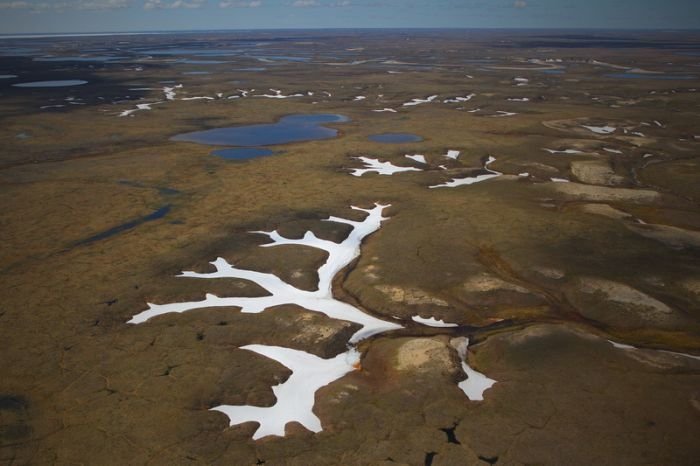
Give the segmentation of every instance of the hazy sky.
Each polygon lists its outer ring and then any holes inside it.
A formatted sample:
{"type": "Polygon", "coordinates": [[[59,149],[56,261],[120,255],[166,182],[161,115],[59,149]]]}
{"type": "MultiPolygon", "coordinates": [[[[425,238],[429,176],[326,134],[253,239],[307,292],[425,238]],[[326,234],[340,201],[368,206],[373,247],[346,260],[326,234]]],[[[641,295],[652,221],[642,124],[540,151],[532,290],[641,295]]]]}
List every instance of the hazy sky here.
{"type": "Polygon", "coordinates": [[[700,0],[0,0],[0,34],[47,32],[81,32],[222,29],[357,27],[527,27],[580,28],[584,27],[607,28],[700,28],[700,0]]]}

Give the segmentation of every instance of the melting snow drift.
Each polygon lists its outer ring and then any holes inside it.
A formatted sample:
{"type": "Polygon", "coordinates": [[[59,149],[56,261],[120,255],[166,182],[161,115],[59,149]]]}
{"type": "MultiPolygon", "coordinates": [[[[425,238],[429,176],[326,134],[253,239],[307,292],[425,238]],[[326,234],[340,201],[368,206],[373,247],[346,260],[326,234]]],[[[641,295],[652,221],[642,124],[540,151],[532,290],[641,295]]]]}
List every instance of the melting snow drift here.
{"type": "MultiPolygon", "coordinates": [[[[209,307],[239,307],[244,313],[259,313],[269,308],[285,304],[294,304],[305,309],[321,313],[331,318],[358,323],[361,327],[350,339],[351,345],[378,333],[402,328],[398,324],[381,320],[366,314],[354,306],[335,299],[332,293],[332,282],[334,277],[360,255],[360,247],[363,239],[378,230],[385,219],[381,212],[388,206],[376,204],[372,209],[351,208],[367,213],[364,221],[356,221],[330,216],[326,221],[350,225],[352,229],[346,239],[340,243],[321,239],[309,231],[300,239],[285,238],[275,231],[269,232],[256,232],[267,236],[273,241],[262,246],[294,245],[317,248],[328,252],[328,259],[318,270],[319,282],[317,291],[307,291],[296,288],[272,274],[239,269],[220,258],[213,262],[217,272],[208,273],[184,272],[180,276],[201,279],[234,278],[249,280],[257,284],[270,294],[262,297],[230,297],[222,298],[209,294],[201,301],[164,304],[160,305],[150,304],[148,309],[134,316],[128,323],[139,324],[161,314],[182,312],[209,307]]],[[[272,388],[277,400],[273,406],[267,407],[222,405],[211,409],[227,414],[232,425],[248,422],[258,422],[260,426],[252,438],[258,439],[268,435],[284,435],[286,423],[297,422],[314,432],[322,430],[321,422],[313,412],[315,393],[318,389],[338,379],[354,369],[359,360],[359,353],[353,348],[330,359],[323,359],[305,352],[282,347],[259,345],[249,345],[242,348],[275,360],[292,370],[292,375],[283,383],[272,388]]]]}
{"type": "Polygon", "coordinates": [[[460,325],[453,323],[447,323],[442,320],[437,319],[433,317],[428,318],[424,318],[418,315],[412,317],[412,320],[423,325],[432,327],[441,328],[448,328],[457,327],[460,325]]]}
{"type": "Polygon", "coordinates": [[[483,374],[472,369],[466,362],[469,342],[469,338],[464,337],[452,340],[452,345],[457,351],[462,363],[462,368],[468,378],[457,385],[471,401],[482,401],[484,392],[493,386],[498,381],[489,378],[483,374]]]}
{"type": "Polygon", "coordinates": [[[312,432],[320,432],[322,428],[320,419],[313,413],[316,391],[356,369],[360,354],[353,348],[330,359],[323,359],[305,352],[282,347],[258,345],[249,345],[240,348],[254,352],[274,360],[289,368],[293,373],[286,381],[272,388],[277,400],[273,406],[268,407],[220,405],[211,409],[225,414],[229,417],[231,425],[257,421],[260,425],[252,437],[256,440],[270,435],[284,436],[286,423],[297,422],[312,432]]]}

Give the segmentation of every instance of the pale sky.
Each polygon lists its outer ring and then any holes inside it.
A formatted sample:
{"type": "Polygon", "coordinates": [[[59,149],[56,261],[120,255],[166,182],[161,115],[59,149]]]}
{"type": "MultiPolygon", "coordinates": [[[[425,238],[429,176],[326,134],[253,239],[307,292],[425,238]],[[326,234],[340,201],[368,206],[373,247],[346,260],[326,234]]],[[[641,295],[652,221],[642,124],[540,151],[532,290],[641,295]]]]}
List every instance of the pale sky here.
{"type": "Polygon", "coordinates": [[[700,29],[700,0],[0,0],[0,34],[63,32],[94,32],[284,28],[399,28],[403,27],[456,28],[608,28],[619,29],[650,28],[673,29],[700,29]]]}

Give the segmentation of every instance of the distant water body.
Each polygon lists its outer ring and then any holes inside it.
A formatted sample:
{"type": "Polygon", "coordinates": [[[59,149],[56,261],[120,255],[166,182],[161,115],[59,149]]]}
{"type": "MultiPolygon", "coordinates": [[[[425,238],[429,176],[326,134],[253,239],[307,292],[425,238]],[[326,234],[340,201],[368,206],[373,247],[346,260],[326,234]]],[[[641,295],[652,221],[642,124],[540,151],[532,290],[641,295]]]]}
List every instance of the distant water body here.
{"type": "Polygon", "coordinates": [[[25,88],[44,88],[65,87],[83,85],[88,83],[88,81],[82,80],[50,80],[48,81],[41,81],[29,82],[13,84],[12,86],[16,87],[25,88]]]}
{"type": "Polygon", "coordinates": [[[297,114],[284,117],[275,123],[237,126],[185,133],[174,136],[171,140],[178,141],[193,142],[202,144],[226,146],[251,147],[274,145],[313,140],[319,140],[337,137],[338,130],[323,126],[324,124],[348,122],[349,118],[336,114],[297,114]]]}

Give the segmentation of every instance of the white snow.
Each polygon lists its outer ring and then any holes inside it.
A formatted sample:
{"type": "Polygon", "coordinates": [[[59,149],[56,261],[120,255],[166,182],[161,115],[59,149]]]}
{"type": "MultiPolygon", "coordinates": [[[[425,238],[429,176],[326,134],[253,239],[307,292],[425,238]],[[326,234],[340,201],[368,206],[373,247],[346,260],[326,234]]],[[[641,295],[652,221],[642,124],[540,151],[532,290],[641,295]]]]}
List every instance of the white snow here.
{"type": "Polygon", "coordinates": [[[525,97],[523,98],[509,98],[506,100],[513,102],[529,102],[530,100],[529,98],[525,97]]]}
{"type": "Polygon", "coordinates": [[[411,159],[415,161],[423,164],[427,164],[427,162],[425,157],[426,156],[417,154],[415,155],[405,155],[405,157],[411,159]]]}
{"type": "Polygon", "coordinates": [[[359,95],[361,96],[356,96],[354,99],[354,101],[361,101],[366,99],[366,96],[363,96],[359,95]]]}
{"type": "Polygon", "coordinates": [[[372,209],[351,208],[368,213],[367,217],[360,222],[331,216],[327,221],[347,224],[352,226],[352,230],[346,239],[340,243],[319,239],[309,230],[301,239],[292,239],[284,238],[275,231],[258,233],[268,235],[273,242],[262,246],[269,247],[281,245],[297,245],[322,249],[328,253],[327,261],[318,269],[319,283],[317,291],[307,291],[299,289],[285,282],[273,274],[239,269],[222,258],[212,262],[217,272],[208,273],[184,272],[179,276],[204,279],[225,278],[237,278],[252,281],[267,291],[270,295],[261,297],[219,297],[212,294],[206,294],[205,299],[200,301],[160,304],[148,304],[148,309],[135,315],[128,323],[139,324],[159,315],[170,313],[179,313],[197,309],[216,307],[239,307],[243,313],[259,313],[269,308],[286,304],[293,304],[309,310],[321,313],[331,318],[353,322],[363,326],[350,338],[350,343],[355,343],[378,333],[401,328],[398,324],[381,320],[364,313],[356,307],[335,299],[332,293],[332,281],[334,276],[359,256],[361,243],[364,238],[379,229],[382,221],[387,220],[381,214],[387,206],[378,204],[372,209]]]}
{"type": "Polygon", "coordinates": [[[645,135],[643,133],[639,132],[630,132],[630,134],[640,137],[645,137],[645,135]]]}
{"type": "Polygon", "coordinates": [[[204,100],[216,100],[212,97],[206,96],[194,96],[192,97],[185,97],[180,99],[180,100],[185,101],[204,100]]]}
{"type": "Polygon", "coordinates": [[[432,327],[441,328],[448,328],[457,327],[460,325],[453,323],[447,323],[442,320],[439,320],[433,317],[428,318],[424,318],[418,315],[412,317],[412,320],[423,325],[432,327]]]}
{"type": "Polygon", "coordinates": [[[297,422],[312,432],[320,432],[322,428],[320,419],[313,412],[316,391],[356,369],[360,359],[359,354],[354,348],[329,359],[324,359],[305,352],[282,347],[259,345],[248,345],[240,348],[254,352],[274,360],[290,369],[293,373],[286,381],[272,388],[277,400],[273,406],[268,407],[220,405],[211,409],[226,414],[229,418],[231,426],[248,422],[256,422],[260,424],[252,438],[256,440],[270,435],[285,436],[285,425],[291,422],[297,422]]]}
{"type": "Polygon", "coordinates": [[[281,90],[274,89],[270,89],[270,91],[274,92],[274,94],[263,94],[253,96],[255,97],[261,97],[270,98],[283,99],[297,97],[304,97],[304,94],[297,93],[297,94],[284,95],[281,90]]]}
{"type": "Polygon", "coordinates": [[[184,86],[181,84],[180,84],[170,87],[163,87],[163,91],[167,100],[175,100],[176,94],[176,89],[180,89],[184,86]]]}
{"type": "Polygon", "coordinates": [[[554,177],[549,179],[553,182],[562,183],[568,183],[571,181],[569,180],[564,178],[560,178],[554,177]]]}
{"type": "Polygon", "coordinates": [[[462,369],[468,377],[463,381],[458,383],[458,387],[462,390],[469,399],[473,401],[482,401],[484,392],[493,386],[498,381],[489,378],[483,374],[472,369],[466,362],[469,342],[469,338],[463,337],[458,339],[453,345],[457,351],[461,361],[462,369]]]}
{"type": "MultiPolygon", "coordinates": [[[[679,356],[696,360],[700,360],[700,356],[684,353],[670,351],[666,350],[647,349],[645,350],[654,351],[679,356]]],[[[625,350],[640,350],[640,348],[633,346],[625,344],[615,342],[611,340],[606,340],[612,344],[615,348],[625,350]]]]}
{"type": "Polygon", "coordinates": [[[545,148],[543,148],[543,150],[550,153],[551,154],[583,154],[584,152],[574,149],[556,150],[545,148]]]}
{"type": "Polygon", "coordinates": [[[454,103],[465,102],[469,101],[474,97],[477,95],[473,93],[462,97],[457,97],[449,99],[446,99],[442,102],[447,103],[454,103]]]}
{"type": "Polygon", "coordinates": [[[504,111],[496,111],[496,114],[492,115],[489,116],[491,117],[508,117],[517,115],[517,113],[504,111]]]}
{"type": "Polygon", "coordinates": [[[519,177],[525,178],[530,176],[531,175],[527,172],[521,172],[523,173],[519,173],[518,176],[519,177]]]}
{"type": "Polygon", "coordinates": [[[475,108],[471,110],[468,110],[468,113],[476,113],[482,110],[480,109],[482,108],[475,108]]]}
{"type": "Polygon", "coordinates": [[[431,96],[430,96],[425,99],[415,98],[413,99],[409,102],[403,104],[403,106],[414,106],[426,103],[430,103],[438,97],[437,95],[433,95],[431,96]]]}
{"type": "Polygon", "coordinates": [[[619,154],[623,154],[623,152],[619,150],[610,148],[605,148],[604,146],[603,150],[609,153],[619,154]]]}
{"type": "Polygon", "coordinates": [[[444,155],[444,157],[449,158],[455,160],[459,157],[460,153],[460,151],[456,150],[448,150],[447,154],[444,155]]]}
{"type": "Polygon", "coordinates": [[[610,134],[616,131],[617,128],[612,126],[590,126],[582,125],[583,128],[588,129],[588,130],[597,134],[610,134]]]}
{"type": "Polygon", "coordinates": [[[137,104],[135,109],[131,109],[122,111],[118,116],[120,117],[124,117],[129,116],[138,111],[152,110],[151,106],[154,105],[159,104],[164,102],[162,101],[157,101],[157,102],[137,104]]]}
{"type": "Polygon", "coordinates": [[[40,109],[58,108],[61,108],[66,106],[62,104],[58,104],[56,105],[49,105],[41,106],[40,109]]]}
{"type": "Polygon", "coordinates": [[[388,112],[397,113],[397,110],[390,108],[385,108],[381,109],[377,109],[371,110],[374,112],[388,112]]]}
{"type": "Polygon", "coordinates": [[[430,186],[431,189],[435,188],[439,188],[446,187],[450,188],[473,184],[485,181],[489,179],[497,177],[502,175],[502,173],[489,169],[488,166],[496,160],[494,157],[490,156],[484,165],[484,169],[489,173],[481,175],[469,177],[458,179],[454,179],[448,182],[438,185],[430,186]]]}
{"type": "Polygon", "coordinates": [[[375,172],[380,175],[392,175],[396,173],[411,171],[421,171],[423,170],[413,167],[401,167],[393,165],[391,162],[380,162],[379,160],[366,157],[355,157],[365,164],[365,168],[359,169],[352,169],[352,175],[358,177],[362,176],[366,173],[375,172]]]}

